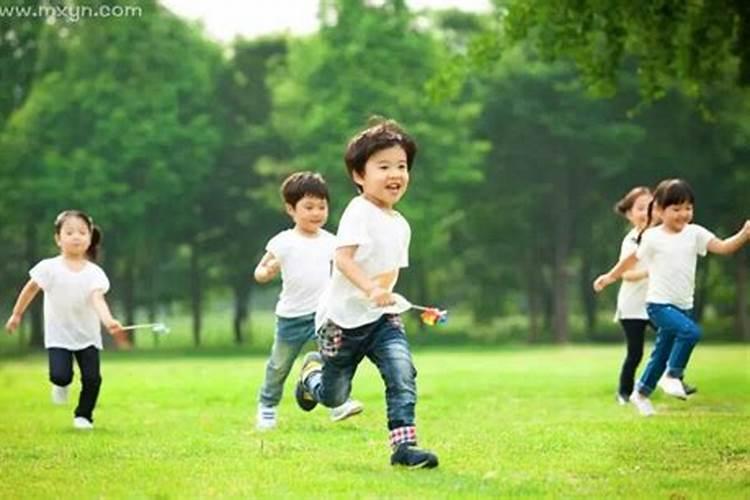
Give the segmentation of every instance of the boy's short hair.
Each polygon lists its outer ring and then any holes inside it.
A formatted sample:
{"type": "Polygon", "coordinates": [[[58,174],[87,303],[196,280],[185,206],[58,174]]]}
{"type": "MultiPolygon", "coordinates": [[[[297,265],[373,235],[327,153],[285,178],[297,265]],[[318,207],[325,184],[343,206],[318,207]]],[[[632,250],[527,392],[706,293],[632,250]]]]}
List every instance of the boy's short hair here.
{"type": "Polygon", "coordinates": [[[303,197],[308,196],[323,199],[330,203],[328,187],[324,179],[320,174],[314,172],[304,171],[294,173],[288,176],[283,182],[281,188],[281,195],[285,203],[294,207],[303,197]]]}
{"type": "Polygon", "coordinates": [[[413,138],[406,133],[396,121],[379,117],[369,119],[370,126],[352,138],[348,143],[344,157],[348,174],[353,179],[353,173],[357,172],[360,176],[364,175],[365,164],[372,155],[381,150],[395,146],[399,146],[405,151],[407,158],[407,169],[410,170],[417,152],[417,145],[413,138]]]}

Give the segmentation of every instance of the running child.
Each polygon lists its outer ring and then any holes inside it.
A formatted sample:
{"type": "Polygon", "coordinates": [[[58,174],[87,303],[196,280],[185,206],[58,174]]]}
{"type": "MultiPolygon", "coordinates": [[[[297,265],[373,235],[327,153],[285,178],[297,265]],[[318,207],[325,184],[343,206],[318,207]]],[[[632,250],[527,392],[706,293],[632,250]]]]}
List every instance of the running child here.
{"type": "MultiPolygon", "coordinates": [[[[280,272],[282,276],[282,290],[275,309],[276,317],[276,332],[270,356],[266,365],[265,378],[260,390],[256,421],[256,427],[260,430],[273,429],[277,424],[277,408],[282,396],[284,383],[295,360],[304,345],[315,337],[314,316],[321,294],[329,282],[335,246],[335,237],[321,227],[326,223],[328,215],[329,192],[325,181],[319,174],[308,172],[299,172],[291,175],[282,183],[281,192],[287,213],[294,223],[294,227],[280,232],[269,241],[264,255],[255,269],[254,278],[261,284],[270,281],[280,272]]],[[[364,409],[359,401],[347,400],[331,410],[331,420],[338,421],[359,413],[364,409]]]]}
{"type": "Polygon", "coordinates": [[[93,413],[98,397],[102,380],[100,370],[100,351],[102,347],[100,321],[112,335],[124,333],[120,322],[113,318],[104,296],[109,289],[110,283],[104,271],[95,263],[102,234],[87,214],[77,210],[66,210],[58,215],[54,223],[54,238],[61,255],[42,260],[29,271],[30,279],[21,291],[5,327],[11,333],[17,329],[28,306],[41,289],[44,293],[44,338],[49,360],[49,377],[52,384],[52,401],[56,404],[67,404],[69,386],[73,378],[73,357],[78,364],[82,386],[74,416],[73,425],[76,429],[87,430],[93,429],[93,413]]]}
{"type": "Polygon", "coordinates": [[[348,173],[360,193],[350,201],[341,218],[337,235],[335,263],[332,279],[315,318],[320,352],[310,352],[305,356],[296,392],[297,402],[303,410],[310,411],[319,403],[332,408],[349,398],[352,379],[360,362],[366,356],[376,365],[384,382],[392,465],[402,465],[413,468],[430,468],[438,465],[438,458],[434,453],[417,447],[415,412],[416,398],[416,374],[403,324],[398,314],[389,313],[385,308],[395,303],[392,292],[397,281],[400,268],[407,267],[411,230],[405,218],[393,208],[407,191],[410,172],[417,150],[415,141],[392,120],[376,123],[353,138],[346,147],[345,162],[348,173]]]}

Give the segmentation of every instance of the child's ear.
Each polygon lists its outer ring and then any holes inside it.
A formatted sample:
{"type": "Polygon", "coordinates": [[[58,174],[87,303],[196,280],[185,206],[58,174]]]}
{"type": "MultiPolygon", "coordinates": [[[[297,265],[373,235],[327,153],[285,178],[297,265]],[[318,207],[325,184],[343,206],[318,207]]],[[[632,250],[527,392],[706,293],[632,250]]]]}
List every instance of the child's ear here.
{"type": "Polygon", "coordinates": [[[352,170],[352,177],[354,182],[361,188],[363,187],[364,181],[364,174],[360,174],[357,170],[352,170]]]}
{"type": "Polygon", "coordinates": [[[292,205],[288,203],[285,203],[285,208],[286,212],[290,217],[294,217],[295,215],[295,207],[292,205]]]}
{"type": "Polygon", "coordinates": [[[55,233],[54,236],[54,238],[56,246],[60,247],[61,245],[59,234],[55,233]]]}

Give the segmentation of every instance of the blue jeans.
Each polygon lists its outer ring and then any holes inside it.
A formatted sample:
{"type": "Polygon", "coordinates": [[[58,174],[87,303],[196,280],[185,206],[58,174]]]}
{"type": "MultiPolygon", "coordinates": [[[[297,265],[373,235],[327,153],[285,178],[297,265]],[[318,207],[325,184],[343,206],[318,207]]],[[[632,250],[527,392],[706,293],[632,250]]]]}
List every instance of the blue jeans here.
{"type": "Polygon", "coordinates": [[[358,366],[366,355],[377,367],[384,381],[388,421],[388,428],[392,430],[400,427],[413,426],[415,421],[416,389],[416,370],[413,364],[403,325],[398,315],[385,314],[374,322],[352,329],[342,329],[329,320],[318,332],[319,349],[324,361],[322,372],[310,374],[306,381],[306,388],[313,396],[315,400],[327,407],[336,407],[347,400],[351,391],[351,382],[358,366]]]}
{"type": "Polygon", "coordinates": [[[647,311],[650,319],[657,330],[657,334],[654,348],[648,363],[637,385],[637,390],[646,397],[652,393],[665,370],[670,377],[682,378],[692,352],[701,337],[701,330],[694,320],[692,310],[684,310],[670,304],[661,304],[647,303],[647,311]]]}
{"type": "Polygon", "coordinates": [[[277,317],[275,337],[270,356],[266,364],[265,379],[260,389],[259,402],[265,406],[278,406],[282,396],[284,383],[291,369],[296,358],[306,343],[315,337],[314,313],[303,316],[292,318],[277,317]]]}

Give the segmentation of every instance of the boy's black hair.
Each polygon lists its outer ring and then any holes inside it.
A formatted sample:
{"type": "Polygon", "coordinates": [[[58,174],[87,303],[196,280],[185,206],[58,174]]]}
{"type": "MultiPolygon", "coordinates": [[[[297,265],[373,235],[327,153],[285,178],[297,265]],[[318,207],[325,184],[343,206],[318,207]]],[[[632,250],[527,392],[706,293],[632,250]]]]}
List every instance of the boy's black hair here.
{"type": "Polygon", "coordinates": [[[396,146],[400,146],[406,154],[407,160],[407,169],[410,171],[417,152],[417,145],[413,138],[406,133],[396,121],[379,117],[372,117],[369,121],[370,126],[352,138],[347,145],[344,158],[348,174],[354,180],[354,171],[363,177],[367,160],[374,154],[381,150],[396,146]]]}
{"type": "Polygon", "coordinates": [[[62,226],[66,219],[73,217],[78,218],[84,222],[90,231],[91,235],[90,245],[86,252],[87,257],[92,261],[96,261],[98,256],[99,246],[102,240],[102,233],[99,227],[95,225],[93,220],[89,215],[82,211],[78,210],[65,210],[57,215],[54,224],[55,230],[55,234],[59,236],[62,226]]]}
{"type": "Polygon", "coordinates": [[[662,210],[672,205],[679,205],[687,202],[694,206],[695,202],[694,192],[691,187],[684,179],[668,179],[661,181],[653,192],[653,198],[648,207],[647,223],[644,229],[638,236],[638,243],[640,243],[645,228],[651,227],[653,208],[655,203],[662,210]]]}
{"type": "Polygon", "coordinates": [[[306,171],[294,173],[288,176],[283,182],[281,188],[281,195],[284,202],[294,207],[303,197],[308,196],[323,199],[330,203],[329,191],[326,183],[323,177],[317,173],[306,171]]]}

